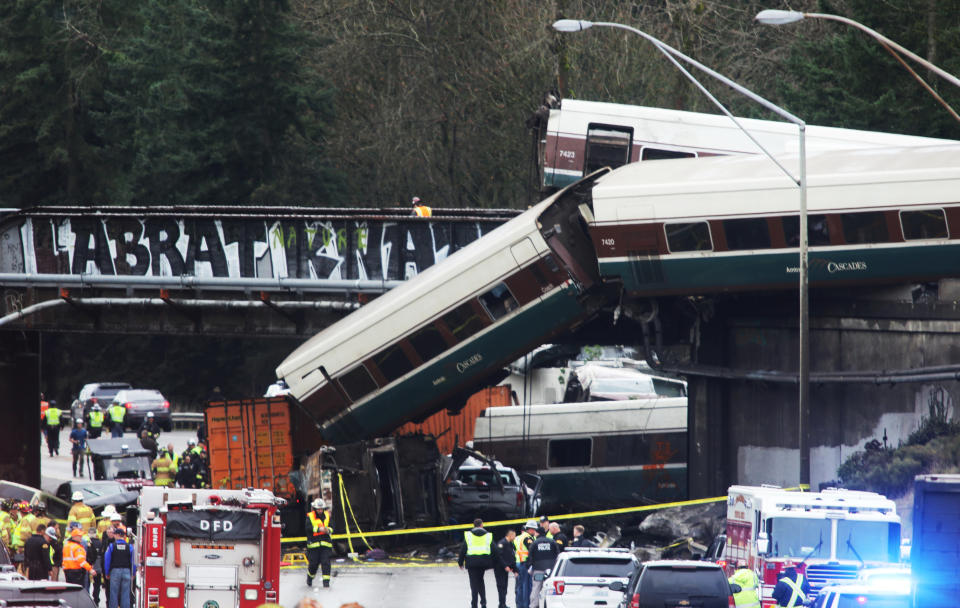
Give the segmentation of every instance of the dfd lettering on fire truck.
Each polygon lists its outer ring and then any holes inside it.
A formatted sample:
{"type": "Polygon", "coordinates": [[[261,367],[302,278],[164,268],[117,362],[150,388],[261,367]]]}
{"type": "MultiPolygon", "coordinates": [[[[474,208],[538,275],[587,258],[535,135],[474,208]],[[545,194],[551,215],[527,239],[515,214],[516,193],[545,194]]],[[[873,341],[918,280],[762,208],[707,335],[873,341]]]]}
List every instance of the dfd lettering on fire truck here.
{"type": "Polygon", "coordinates": [[[144,487],[137,502],[140,509],[136,550],[138,557],[136,608],[253,608],[265,603],[277,603],[279,591],[281,524],[277,510],[287,502],[266,490],[255,489],[235,490],[201,490],[160,487],[144,487]]]}
{"type": "Polygon", "coordinates": [[[819,492],[795,492],[772,486],[732,486],[728,489],[727,536],[723,557],[731,574],[740,559],[758,574],[762,590],[761,600],[763,608],[773,607],[772,593],[785,562],[790,559],[807,578],[814,595],[825,585],[854,580],[863,567],[894,565],[899,562],[901,523],[893,501],[875,493],[829,488],[819,492]]]}

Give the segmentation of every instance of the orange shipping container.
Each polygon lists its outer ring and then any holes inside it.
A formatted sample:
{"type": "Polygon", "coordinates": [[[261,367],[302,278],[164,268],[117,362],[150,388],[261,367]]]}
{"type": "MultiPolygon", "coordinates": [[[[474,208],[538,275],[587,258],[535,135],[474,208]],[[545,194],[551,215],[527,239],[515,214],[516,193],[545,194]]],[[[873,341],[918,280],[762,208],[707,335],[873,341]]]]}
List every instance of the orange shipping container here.
{"type": "Polygon", "coordinates": [[[211,484],[214,488],[237,489],[251,487],[268,489],[278,496],[289,498],[294,497],[294,490],[288,476],[293,464],[289,407],[285,397],[233,400],[207,406],[205,413],[210,461],[211,484]]]}
{"type": "Polygon", "coordinates": [[[408,423],[398,428],[392,435],[430,434],[436,437],[438,448],[442,454],[450,454],[456,444],[462,445],[473,440],[475,421],[482,410],[492,407],[512,405],[510,386],[496,386],[484,389],[472,395],[468,400],[464,408],[457,414],[451,414],[446,410],[442,410],[419,423],[408,423]]]}

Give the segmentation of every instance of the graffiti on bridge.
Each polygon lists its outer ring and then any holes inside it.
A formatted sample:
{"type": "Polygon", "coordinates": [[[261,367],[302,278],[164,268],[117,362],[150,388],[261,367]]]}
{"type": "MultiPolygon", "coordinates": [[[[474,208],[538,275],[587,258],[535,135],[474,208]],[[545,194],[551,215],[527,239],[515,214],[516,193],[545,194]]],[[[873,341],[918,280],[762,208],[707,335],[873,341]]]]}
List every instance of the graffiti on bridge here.
{"type": "Polygon", "coordinates": [[[170,217],[107,217],[26,218],[0,230],[0,272],[15,273],[256,278],[286,278],[395,280],[409,278],[458,250],[501,224],[497,221],[356,220],[348,219],[240,219],[184,218],[170,217]]]}

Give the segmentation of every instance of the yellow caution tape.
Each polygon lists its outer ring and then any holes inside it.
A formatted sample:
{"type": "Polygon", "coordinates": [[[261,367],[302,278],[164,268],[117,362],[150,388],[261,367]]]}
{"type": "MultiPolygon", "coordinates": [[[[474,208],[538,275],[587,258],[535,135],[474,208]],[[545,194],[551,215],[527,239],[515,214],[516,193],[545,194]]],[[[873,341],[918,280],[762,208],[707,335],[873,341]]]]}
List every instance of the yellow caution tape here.
{"type": "MultiPolygon", "coordinates": [[[[706,498],[611,509],[582,512],[561,515],[551,516],[549,520],[554,521],[570,519],[582,519],[665,509],[726,501],[728,496],[706,498]]],[[[330,536],[334,540],[371,537],[380,537],[441,532],[457,530],[468,530],[473,528],[473,523],[396,530],[364,532],[360,533],[335,534],[330,536]]],[[[484,522],[485,526],[492,527],[525,523],[530,518],[520,518],[515,519],[484,522]]],[[[306,542],[306,537],[291,537],[281,539],[282,543],[306,542]]],[[[790,491],[804,491],[809,489],[809,484],[801,484],[797,486],[783,489],[790,491]]]]}

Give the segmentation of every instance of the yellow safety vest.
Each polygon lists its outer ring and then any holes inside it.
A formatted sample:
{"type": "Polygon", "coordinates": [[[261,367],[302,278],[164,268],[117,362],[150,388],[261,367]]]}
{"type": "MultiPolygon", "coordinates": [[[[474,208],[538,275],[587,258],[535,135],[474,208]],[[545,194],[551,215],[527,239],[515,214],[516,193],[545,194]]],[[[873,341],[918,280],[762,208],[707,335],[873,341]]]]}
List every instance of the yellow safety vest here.
{"type": "Polygon", "coordinates": [[[173,484],[173,473],[174,471],[172,463],[169,457],[163,456],[153,461],[152,466],[155,472],[154,484],[158,486],[167,486],[173,484]]]}
{"type": "Polygon", "coordinates": [[[534,538],[525,531],[515,538],[514,543],[516,551],[518,563],[523,563],[526,561],[529,551],[528,546],[525,542],[526,539],[530,539],[534,538]]]}
{"type": "Polygon", "coordinates": [[[737,584],[741,586],[741,591],[733,596],[737,608],[755,608],[760,606],[760,601],[757,593],[758,583],[758,578],[755,572],[746,568],[742,568],[737,570],[729,580],[729,584],[737,584]]]}
{"type": "Polygon", "coordinates": [[[126,410],[122,405],[116,404],[111,406],[108,410],[111,417],[112,422],[118,424],[123,423],[124,418],[126,410]]]}
{"type": "Polygon", "coordinates": [[[36,517],[32,514],[28,513],[28,514],[23,515],[18,523],[17,529],[19,540],[18,545],[23,545],[30,537],[36,529],[36,517]]]}
{"type": "Polygon", "coordinates": [[[102,411],[91,411],[89,414],[89,422],[91,428],[99,428],[103,425],[104,415],[102,411]]]}
{"type": "Polygon", "coordinates": [[[62,414],[62,410],[58,408],[52,406],[47,409],[45,413],[46,421],[47,425],[52,426],[58,426],[60,423],[60,418],[62,414]]]}
{"type": "Polygon", "coordinates": [[[467,548],[466,555],[479,556],[491,555],[492,552],[493,534],[488,532],[482,536],[478,536],[469,531],[464,531],[464,538],[467,548]]]}
{"type": "Polygon", "coordinates": [[[316,515],[314,509],[308,513],[308,517],[311,524],[311,541],[306,548],[328,547],[332,547],[332,543],[329,536],[330,532],[329,523],[331,515],[329,511],[324,511],[322,519],[316,515]]]}

